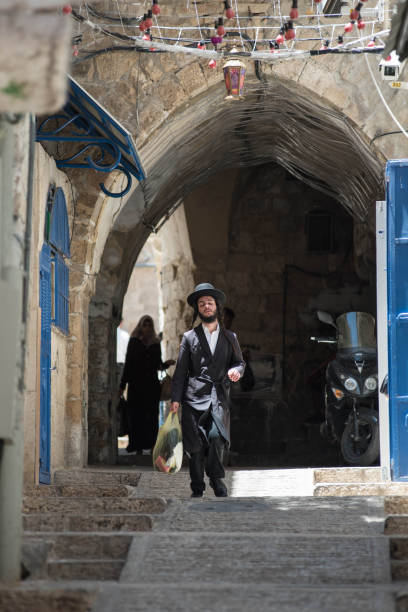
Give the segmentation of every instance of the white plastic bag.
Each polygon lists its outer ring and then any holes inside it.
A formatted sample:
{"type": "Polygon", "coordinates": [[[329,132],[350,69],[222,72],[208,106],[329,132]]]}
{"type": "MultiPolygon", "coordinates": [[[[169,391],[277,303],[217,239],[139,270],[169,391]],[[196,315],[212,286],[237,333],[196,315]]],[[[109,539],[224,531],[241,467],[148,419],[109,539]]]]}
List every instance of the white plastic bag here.
{"type": "Polygon", "coordinates": [[[182,433],[180,424],[178,414],[174,412],[170,412],[164,423],[160,429],[158,435],[153,451],[153,466],[155,470],[170,474],[178,472],[181,468],[183,456],[182,433]]]}

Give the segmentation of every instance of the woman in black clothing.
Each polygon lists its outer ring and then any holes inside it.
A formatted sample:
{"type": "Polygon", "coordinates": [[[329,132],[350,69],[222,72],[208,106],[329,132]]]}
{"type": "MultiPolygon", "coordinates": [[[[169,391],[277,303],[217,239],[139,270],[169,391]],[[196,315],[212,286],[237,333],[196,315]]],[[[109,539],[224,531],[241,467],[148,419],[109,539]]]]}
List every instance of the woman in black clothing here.
{"type": "Polygon", "coordinates": [[[146,314],[141,319],[132,333],[128,344],[124,368],[120,386],[120,396],[128,383],[127,397],[128,405],[129,439],[128,452],[136,451],[140,452],[144,449],[151,449],[155,443],[158,431],[158,419],[160,395],[160,383],[158,377],[158,370],[166,369],[175,363],[172,359],[163,363],[161,355],[160,338],[156,335],[152,318],[146,314]]]}

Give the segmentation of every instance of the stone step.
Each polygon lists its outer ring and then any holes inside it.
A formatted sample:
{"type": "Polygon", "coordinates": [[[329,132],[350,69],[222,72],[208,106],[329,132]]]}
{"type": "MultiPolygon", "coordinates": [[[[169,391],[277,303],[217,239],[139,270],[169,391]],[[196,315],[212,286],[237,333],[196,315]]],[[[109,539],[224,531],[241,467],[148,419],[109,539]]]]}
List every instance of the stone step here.
{"type": "Polygon", "coordinates": [[[82,498],[97,497],[127,497],[134,491],[134,487],[122,484],[103,485],[73,484],[71,485],[41,485],[34,487],[24,489],[24,495],[27,497],[39,497],[43,498],[54,497],[69,497],[74,498],[78,497],[82,498]]]}
{"type": "Polygon", "coordinates": [[[115,531],[128,532],[151,531],[153,524],[152,516],[137,514],[70,514],[53,512],[55,513],[29,514],[23,515],[23,527],[25,532],[104,532],[115,531]]]}
{"type": "MultiPolygon", "coordinates": [[[[153,580],[163,589],[174,582],[174,572],[169,570],[169,559],[184,583],[195,583],[198,575],[201,582],[210,586],[221,581],[235,585],[254,585],[267,584],[287,587],[290,591],[290,585],[305,586],[325,585],[364,586],[390,583],[389,542],[384,536],[306,536],[302,534],[277,535],[265,532],[245,533],[231,530],[227,532],[167,532],[144,534],[135,534],[121,576],[121,584],[149,583],[153,580]]],[[[299,606],[299,610],[306,609],[299,606]]]]}
{"type": "MultiPolygon", "coordinates": [[[[189,584],[178,580],[173,584],[162,585],[152,582],[127,585],[120,583],[120,589],[103,590],[93,608],[94,612],[111,612],[115,610],[122,612],[138,612],[172,610],[179,612],[228,612],[347,612],[395,612],[395,596],[393,592],[380,586],[358,587],[345,587],[340,584],[336,586],[303,587],[292,584],[278,587],[274,584],[263,583],[249,586],[246,582],[239,584],[227,584],[220,581],[203,585],[200,589],[196,583],[189,584]]],[[[408,596],[400,598],[401,606],[408,604],[408,596]]],[[[407,607],[398,607],[397,612],[406,612],[407,607]]]]}
{"type": "Polygon", "coordinates": [[[94,469],[84,468],[86,469],[61,470],[57,470],[54,474],[53,480],[56,485],[62,484],[73,485],[77,484],[104,485],[111,485],[120,484],[133,486],[137,486],[141,473],[133,470],[111,469],[94,469]]]}
{"type": "Polygon", "coordinates": [[[313,495],[317,497],[326,497],[333,496],[337,497],[348,496],[390,496],[394,495],[399,496],[404,495],[408,495],[408,483],[385,482],[387,483],[361,483],[359,484],[345,483],[322,484],[314,486],[313,495]]]}
{"type": "Polygon", "coordinates": [[[65,534],[49,532],[41,536],[29,535],[24,537],[24,545],[25,549],[38,550],[45,544],[48,550],[47,557],[48,561],[67,559],[79,559],[83,560],[94,559],[125,559],[127,555],[132,538],[132,535],[103,533],[99,534],[91,533],[63,533],[65,534]]]}
{"type": "Polygon", "coordinates": [[[2,587],[0,590],[0,611],[6,612],[89,612],[98,594],[97,589],[72,589],[52,588],[46,589],[36,588],[32,586],[28,588],[24,585],[21,587],[12,588],[2,587]]]}
{"type": "Polygon", "coordinates": [[[86,560],[70,559],[64,560],[52,561],[48,563],[48,577],[53,580],[118,580],[120,576],[125,560],[108,560],[92,559],[86,560]]]}
{"type": "Polygon", "coordinates": [[[408,561],[408,533],[406,536],[394,537],[390,537],[390,556],[392,560],[404,561],[408,561]]]}
{"type": "Polygon", "coordinates": [[[314,483],[377,483],[381,483],[382,479],[382,467],[337,467],[335,468],[322,468],[314,469],[314,483]]]}
{"type": "Polygon", "coordinates": [[[323,500],[319,498],[291,497],[247,498],[216,498],[212,495],[200,499],[174,500],[168,512],[154,518],[154,532],[162,531],[181,532],[211,532],[215,534],[233,532],[250,533],[259,528],[267,534],[333,535],[384,536],[384,514],[382,498],[330,498],[323,500]]]}
{"type": "Polygon", "coordinates": [[[408,496],[401,497],[403,496],[391,496],[385,498],[384,503],[384,509],[386,514],[408,514],[408,496]]]}
{"type": "Polygon", "coordinates": [[[385,518],[384,533],[387,535],[391,535],[395,534],[402,535],[408,535],[408,514],[406,515],[390,515],[385,518]]]}
{"type": "Polygon", "coordinates": [[[25,496],[23,499],[23,513],[39,512],[50,513],[54,512],[75,513],[81,513],[86,514],[90,512],[94,513],[99,512],[107,512],[111,513],[122,512],[128,513],[132,512],[137,513],[163,513],[166,507],[166,502],[160,498],[152,498],[138,497],[140,498],[108,497],[85,498],[55,497],[25,496]]]}
{"type": "Polygon", "coordinates": [[[391,573],[393,581],[408,581],[408,561],[401,561],[395,560],[391,562],[391,573]]]}

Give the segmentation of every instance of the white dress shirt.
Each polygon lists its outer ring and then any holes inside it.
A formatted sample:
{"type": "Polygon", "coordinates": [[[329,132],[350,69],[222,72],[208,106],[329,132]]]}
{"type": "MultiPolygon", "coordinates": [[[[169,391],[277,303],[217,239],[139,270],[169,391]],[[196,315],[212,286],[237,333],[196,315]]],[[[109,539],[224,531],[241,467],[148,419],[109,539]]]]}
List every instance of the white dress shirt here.
{"type": "Polygon", "coordinates": [[[212,332],[210,334],[210,332],[207,326],[203,324],[204,332],[208,343],[212,354],[214,354],[215,349],[218,341],[219,333],[220,328],[218,324],[216,329],[212,332]]]}
{"type": "Polygon", "coordinates": [[[117,329],[117,363],[123,363],[125,362],[127,347],[129,340],[129,333],[119,327],[117,329]]]}

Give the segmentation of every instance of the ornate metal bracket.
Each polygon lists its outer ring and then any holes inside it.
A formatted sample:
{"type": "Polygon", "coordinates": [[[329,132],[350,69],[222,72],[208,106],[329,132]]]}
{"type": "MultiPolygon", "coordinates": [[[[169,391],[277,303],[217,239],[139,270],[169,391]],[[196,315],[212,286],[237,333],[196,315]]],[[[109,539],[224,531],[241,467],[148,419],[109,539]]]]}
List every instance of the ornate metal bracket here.
{"type": "Polygon", "coordinates": [[[141,181],[146,178],[130,134],[100,105],[84,90],[73,79],[69,78],[69,97],[68,102],[62,112],[46,118],[38,127],[36,141],[67,142],[77,143],[82,146],[79,150],[69,157],[55,160],[58,168],[78,168],[91,169],[106,173],[118,170],[126,176],[127,183],[124,189],[118,193],[111,192],[105,186],[103,182],[99,184],[102,191],[108,196],[119,199],[128,193],[132,185],[132,176],[141,181]]]}

